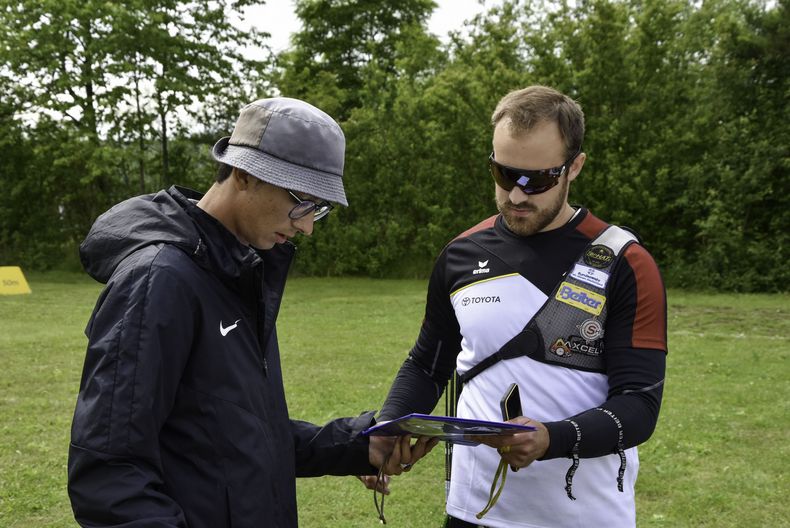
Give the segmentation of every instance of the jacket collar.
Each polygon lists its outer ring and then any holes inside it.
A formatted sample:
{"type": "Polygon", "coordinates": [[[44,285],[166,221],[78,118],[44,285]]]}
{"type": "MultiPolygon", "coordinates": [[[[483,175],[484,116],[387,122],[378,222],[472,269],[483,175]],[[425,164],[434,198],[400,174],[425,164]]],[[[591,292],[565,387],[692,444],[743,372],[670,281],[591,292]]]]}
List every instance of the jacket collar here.
{"type": "Polygon", "coordinates": [[[267,283],[279,284],[284,282],[296,249],[292,243],[279,244],[268,250],[259,250],[243,244],[218,220],[200,208],[196,204],[204,195],[188,188],[173,186],[167,191],[193,220],[200,235],[200,240],[193,256],[202,266],[211,268],[224,277],[236,280],[245,272],[263,265],[265,270],[267,283]]]}

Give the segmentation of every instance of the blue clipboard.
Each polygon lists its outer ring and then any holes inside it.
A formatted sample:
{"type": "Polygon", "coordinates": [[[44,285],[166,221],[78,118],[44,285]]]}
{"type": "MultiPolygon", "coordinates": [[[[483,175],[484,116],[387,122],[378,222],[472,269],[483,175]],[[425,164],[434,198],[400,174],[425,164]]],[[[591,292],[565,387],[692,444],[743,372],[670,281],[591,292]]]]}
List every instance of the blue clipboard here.
{"type": "Polygon", "coordinates": [[[494,422],[481,420],[442,416],[436,416],[417,413],[412,413],[390,421],[382,422],[363,431],[362,435],[379,436],[401,436],[409,434],[417,436],[424,436],[433,437],[452,443],[474,446],[480,444],[466,438],[467,435],[491,436],[496,435],[510,435],[527,431],[535,431],[536,427],[532,426],[501,422],[494,422]]]}

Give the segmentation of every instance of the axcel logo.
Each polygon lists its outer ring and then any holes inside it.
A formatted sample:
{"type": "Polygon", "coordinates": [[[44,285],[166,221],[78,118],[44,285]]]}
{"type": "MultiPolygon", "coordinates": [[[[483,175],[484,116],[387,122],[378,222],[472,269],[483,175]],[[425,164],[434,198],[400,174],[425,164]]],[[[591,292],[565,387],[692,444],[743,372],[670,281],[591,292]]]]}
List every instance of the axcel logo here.
{"type": "Polygon", "coordinates": [[[559,301],[587,312],[596,315],[600,314],[605,303],[606,298],[591,291],[564,281],[554,297],[559,301]]]}
{"type": "Polygon", "coordinates": [[[567,358],[575,353],[579,353],[590,356],[599,356],[603,354],[603,348],[601,344],[597,342],[591,343],[582,340],[576,336],[572,336],[565,340],[559,337],[550,347],[550,351],[558,356],[567,358]]]}

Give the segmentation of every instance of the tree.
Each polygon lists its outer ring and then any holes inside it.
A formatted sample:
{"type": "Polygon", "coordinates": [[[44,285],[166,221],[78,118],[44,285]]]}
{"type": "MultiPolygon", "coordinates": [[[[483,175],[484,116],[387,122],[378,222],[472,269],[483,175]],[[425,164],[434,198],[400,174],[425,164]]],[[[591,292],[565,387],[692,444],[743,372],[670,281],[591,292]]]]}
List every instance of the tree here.
{"type": "Polygon", "coordinates": [[[366,83],[358,97],[365,103],[352,111],[349,119],[341,123],[347,136],[346,181],[350,206],[338,212],[337,218],[320,227],[323,236],[302,242],[300,269],[310,272],[411,276],[425,276],[438,250],[455,234],[468,227],[470,223],[495,212],[493,201],[481,198],[490,194],[492,184],[485,162],[490,151],[490,113],[504,86],[517,87],[522,79],[521,64],[514,44],[519,38],[510,7],[496,10],[490,19],[481,16],[474,21],[469,42],[456,34],[449,53],[439,49],[436,40],[418,32],[400,43],[396,50],[396,75],[388,75],[368,65],[366,83]]]}
{"type": "Polygon", "coordinates": [[[364,90],[371,67],[390,78],[397,71],[398,46],[415,35],[411,28],[415,26],[425,31],[427,20],[436,5],[433,0],[406,0],[395,2],[380,0],[296,0],[296,13],[302,24],[302,29],[294,35],[292,48],[279,57],[280,75],[277,84],[283,94],[305,99],[320,107],[341,121],[347,119],[353,109],[361,106],[360,95],[364,90]]]}
{"type": "Polygon", "coordinates": [[[169,141],[172,129],[179,125],[178,114],[190,113],[190,109],[202,105],[215,94],[223,93],[238,103],[237,87],[252,84],[263,90],[266,86],[265,69],[268,63],[268,56],[253,60],[245,57],[241,50],[246,47],[264,48],[267,35],[254,29],[247,31],[239,30],[228,15],[254,3],[253,0],[180,2],[172,0],[135,0],[122,4],[123,8],[117,10],[114,21],[117,29],[114,33],[117,69],[114,73],[135,87],[124,91],[124,102],[133,109],[134,119],[138,129],[138,136],[142,136],[141,123],[156,118],[156,128],[161,150],[160,158],[162,170],[157,187],[168,186],[171,182],[170,173],[169,141]],[[146,116],[140,107],[145,107],[151,115],[146,116]]]}
{"type": "Polygon", "coordinates": [[[54,225],[70,222],[63,231],[73,242],[82,237],[96,216],[111,204],[129,195],[134,181],[138,192],[170,183],[170,145],[173,132],[195,126],[196,105],[207,103],[215,111],[223,106],[214,103],[223,92],[228,100],[237,101],[236,94],[250,92],[249,86],[266,90],[265,56],[250,61],[240,51],[243,46],[262,47],[266,34],[238,29],[231,18],[254,0],[183,1],[177,0],[133,0],[126,2],[40,0],[0,1],[0,25],[6,29],[0,37],[0,79],[16,97],[15,120],[24,114],[31,122],[30,137],[53,141],[52,145],[37,143],[39,170],[59,175],[60,187],[47,197],[53,204],[41,204],[40,211],[59,211],[49,219],[54,225]],[[160,177],[151,179],[149,167],[160,167],[160,177]],[[56,127],[58,131],[49,131],[39,127],[56,127]],[[149,146],[159,143],[159,153],[149,146]]]}
{"type": "Polygon", "coordinates": [[[713,18],[715,34],[707,59],[705,89],[696,104],[703,108],[705,121],[699,132],[708,131],[707,168],[694,188],[702,214],[697,222],[696,251],[685,255],[687,274],[702,284],[730,290],[753,291],[786,291],[790,276],[786,264],[790,235],[790,127],[786,120],[790,107],[787,96],[790,91],[790,69],[786,58],[790,48],[790,4],[784,0],[769,8],[763,3],[738,3],[729,9],[721,5],[713,18]]]}

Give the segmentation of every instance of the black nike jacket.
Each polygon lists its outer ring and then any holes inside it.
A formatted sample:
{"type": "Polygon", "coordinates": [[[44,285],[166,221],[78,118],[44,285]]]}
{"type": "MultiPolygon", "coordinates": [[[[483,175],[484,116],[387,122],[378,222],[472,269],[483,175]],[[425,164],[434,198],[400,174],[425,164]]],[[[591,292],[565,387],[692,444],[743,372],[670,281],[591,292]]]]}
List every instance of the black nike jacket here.
{"type": "Polygon", "coordinates": [[[258,252],[240,244],[226,228],[194,204],[202,195],[176,187],[155,194],[134,198],[120,203],[98,218],[79,251],[86,272],[105,285],[86,330],[89,341],[72,427],[68,466],[68,489],[76,520],[83,526],[221,528],[297,527],[295,476],[370,474],[376,472],[368,462],[368,442],[357,433],[373,423],[372,413],[334,421],[323,427],[289,419],[282,382],[275,322],[294,248],[289,244],[258,252]]]}

